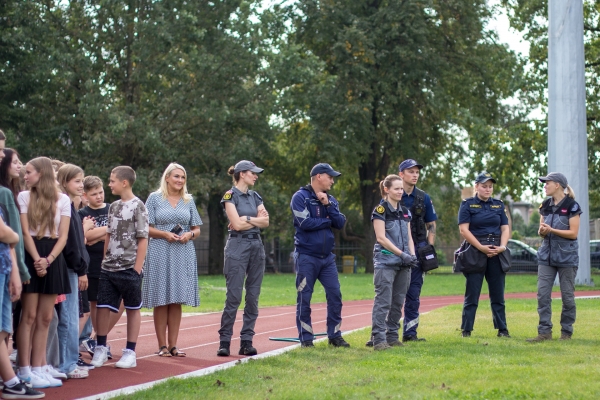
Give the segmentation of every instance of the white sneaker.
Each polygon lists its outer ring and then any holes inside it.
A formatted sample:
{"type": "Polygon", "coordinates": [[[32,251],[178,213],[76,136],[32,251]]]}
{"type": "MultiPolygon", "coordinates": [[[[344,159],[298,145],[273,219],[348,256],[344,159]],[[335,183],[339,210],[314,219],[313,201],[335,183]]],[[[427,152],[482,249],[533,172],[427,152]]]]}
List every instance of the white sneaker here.
{"type": "Polygon", "coordinates": [[[9,356],[9,359],[11,362],[16,363],[17,357],[17,350],[15,349],[14,348],[9,356]]]}
{"type": "Polygon", "coordinates": [[[121,358],[115,365],[116,368],[132,368],[137,366],[136,359],[136,352],[128,349],[123,349],[123,353],[121,358]]]}
{"type": "Polygon", "coordinates": [[[68,378],[71,379],[81,379],[86,378],[90,375],[87,369],[77,367],[72,371],[68,373],[67,374],[68,378]]]}
{"type": "Polygon", "coordinates": [[[32,371],[29,376],[22,376],[18,374],[17,375],[24,383],[29,385],[34,389],[41,389],[50,387],[50,384],[46,379],[32,371]]]}
{"type": "Polygon", "coordinates": [[[47,365],[43,371],[47,373],[52,377],[56,379],[67,379],[67,375],[57,370],[52,366],[51,365],[47,365]]]}
{"type": "Polygon", "coordinates": [[[63,385],[62,381],[58,379],[53,378],[50,373],[47,372],[43,370],[40,374],[39,371],[37,374],[43,378],[49,383],[49,387],[59,387],[63,385]]]}
{"type": "Polygon", "coordinates": [[[91,363],[94,367],[100,367],[107,361],[108,357],[107,358],[108,348],[105,346],[96,346],[93,357],[91,363]]]}

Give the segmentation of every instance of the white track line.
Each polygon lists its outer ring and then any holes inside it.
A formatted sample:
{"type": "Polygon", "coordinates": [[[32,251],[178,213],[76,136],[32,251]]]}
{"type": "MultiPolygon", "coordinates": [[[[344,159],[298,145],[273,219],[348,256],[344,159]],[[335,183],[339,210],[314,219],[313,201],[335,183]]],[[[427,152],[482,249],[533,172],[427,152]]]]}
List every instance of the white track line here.
{"type": "MultiPolygon", "coordinates": [[[[123,388],[78,399],[81,400],[101,400],[108,399],[123,395],[128,395],[138,391],[145,390],[150,388],[169,379],[183,379],[202,376],[211,374],[215,372],[227,369],[239,364],[247,362],[252,359],[260,359],[280,355],[299,347],[300,343],[263,353],[256,356],[248,357],[218,365],[163,379],[123,388]]],[[[354,332],[359,331],[366,328],[360,328],[348,331],[343,334],[350,334],[354,332]]],[[[316,339],[315,342],[327,340],[327,338],[316,339]]],[[[272,331],[273,332],[291,328],[285,328],[272,331]]],[[[360,315],[364,314],[356,314],[355,316],[360,315]]],[[[292,327],[296,330],[296,326],[292,327]]],[[[271,332],[265,332],[265,334],[271,332]]]]}

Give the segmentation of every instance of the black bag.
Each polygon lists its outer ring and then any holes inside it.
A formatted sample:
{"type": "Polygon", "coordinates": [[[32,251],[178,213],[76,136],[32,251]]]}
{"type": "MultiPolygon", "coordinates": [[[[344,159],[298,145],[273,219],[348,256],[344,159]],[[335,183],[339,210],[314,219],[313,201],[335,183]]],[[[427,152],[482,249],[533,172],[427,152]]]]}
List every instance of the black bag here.
{"type": "Polygon", "coordinates": [[[511,266],[511,255],[510,251],[507,247],[506,250],[502,252],[498,255],[500,259],[501,267],[503,272],[506,273],[510,270],[511,266]]]}
{"type": "Polygon", "coordinates": [[[465,240],[464,240],[454,254],[454,261],[453,270],[454,272],[469,273],[480,273],[485,271],[487,264],[487,256],[481,252],[465,240]]]}
{"type": "Polygon", "coordinates": [[[434,246],[430,244],[425,245],[425,246],[418,248],[417,252],[417,256],[420,264],[421,269],[425,272],[433,270],[439,267],[437,255],[434,246]]]}

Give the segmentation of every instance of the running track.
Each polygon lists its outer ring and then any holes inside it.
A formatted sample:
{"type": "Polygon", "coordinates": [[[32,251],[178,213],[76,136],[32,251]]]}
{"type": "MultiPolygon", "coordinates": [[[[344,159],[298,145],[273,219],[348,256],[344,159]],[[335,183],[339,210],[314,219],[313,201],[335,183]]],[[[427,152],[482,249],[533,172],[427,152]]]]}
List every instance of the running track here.
{"type": "MultiPolygon", "coordinates": [[[[216,357],[219,330],[221,313],[210,313],[202,315],[187,316],[182,319],[178,347],[187,353],[187,358],[164,358],[156,356],[157,346],[152,317],[143,317],[137,348],[137,368],[122,370],[116,370],[113,363],[121,357],[121,348],[125,347],[126,335],[125,317],[122,319],[108,337],[115,358],[100,368],[91,371],[88,379],[66,381],[61,388],[45,389],[46,399],[73,399],[91,396],[117,389],[179,375],[236,360],[243,357],[236,354],[239,349],[239,337],[233,339],[231,347],[232,357],[216,357]]],[[[270,341],[268,337],[297,337],[295,322],[295,306],[262,308],[255,329],[256,333],[253,343],[260,353],[287,347],[291,343],[270,341]]],[[[372,300],[344,302],[342,330],[347,331],[370,326],[371,322],[372,300]]],[[[421,313],[452,304],[462,304],[463,296],[421,297],[421,313]]],[[[312,305],[312,319],[315,332],[326,332],[326,305],[321,303],[312,305]]],[[[535,298],[536,293],[505,294],[507,299],[524,298],[535,298]]],[[[242,313],[240,309],[234,329],[235,334],[239,335],[242,313]]],[[[578,292],[578,296],[600,296],[600,291],[578,292]]],[[[487,295],[482,295],[481,301],[488,299],[487,295]]],[[[560,293],[553,293],[553,297],[560,297],[560,293]]],[[[89,360],[87,353],[84,358],[89,360]]]]}

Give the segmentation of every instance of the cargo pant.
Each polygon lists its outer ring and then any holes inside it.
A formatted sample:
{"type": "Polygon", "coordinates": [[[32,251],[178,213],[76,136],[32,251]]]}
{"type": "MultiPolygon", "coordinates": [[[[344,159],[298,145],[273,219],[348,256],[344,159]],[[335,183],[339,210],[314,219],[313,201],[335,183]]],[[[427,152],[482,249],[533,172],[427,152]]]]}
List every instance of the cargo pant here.
{"type": "Polygon", "coordinates": [[[399,269],[385,268],[379,268],[375,269],[373,281],[375,290],[375,296],[372,314],[372,326],[373,344],[378,344],[386,341],[392,343],[399,340],[399,336],[400,320],[402,316],[402,308],[409,285],[411,273],[411,268],[404,267],[399,269]]]}
{"type": "MultiPolygon", "coordinates": [[[[424,281],[424,273],[420,266],[419,267],[410,269],[410,281],[408,290],[406,296],[404,307],[404,317],[403,336],[417,336],[417,330],[419,322],[420,295],[424,281]]],[[[427,245],[427,242],[422,242],[415,245],[415,253],[419,247],[427,245]]]]}
{"type": "Polygon", "coordinates": [[[239,306],[240,306],[244,287],[246,291],[243,319],[243,324],[240,335],[241,340],[252,340],[255,333],[254,329],[258,314],[258,303],[265,267],[265,254],[263,245],[259,235],[255,233],[229,237],[225,249],[224,273],[226,280],[226,298],[219,331],[220,341],[230,341],[233,334],[233,328],[239,306]]]}
{"type": "Polygon", "coordinates": [[[314,334],[311,321],[311,310],[310,305],[315,283],[317,279],[320,281],[325,291],[327,303],[327,335],[330,340],[341,336],[341,326],[342,318],[341,314],[342,306],[342,299],[335,256],[333,253],[323,258],[324,259],[304,254],[297,254],[296,265],[297,273],[296,277],[297,299],[296,322],[300,341],[310,341],[314,340],[314,334]]]}
{"type": "Polygon", "coordinates": [[[558,273],[562,300],[561,325],[561,332],[570,335],[573,333],[573,324],[576,318],[576,307],[574,294],[575,288],[574,284],[578,267],[554,267],[542,265],[538,265],[538,291],[537,295],[539,320],[538,331],[539,334],[545,334],[552,333],[552,329],[553,325],[551,321],[552,313],[552,300],[551,296],[553,284],[556,276],[558,273]]]}

